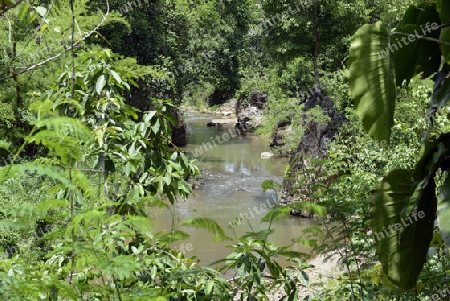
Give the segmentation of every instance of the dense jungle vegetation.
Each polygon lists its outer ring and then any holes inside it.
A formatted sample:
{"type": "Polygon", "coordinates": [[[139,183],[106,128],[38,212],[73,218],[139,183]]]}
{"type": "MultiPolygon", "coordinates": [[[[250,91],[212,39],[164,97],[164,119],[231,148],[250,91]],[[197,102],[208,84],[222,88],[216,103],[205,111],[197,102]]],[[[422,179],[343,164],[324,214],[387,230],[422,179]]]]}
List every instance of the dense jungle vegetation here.
{"type": "MultiPolygon", "coordinates": [[[[450,3],[446,0],[133,0],[0,0],[0,300],[274,300],[274,290],[283,295],[275,300],[450,300],[450,40],[450,3]],[[289,124],[292,128],[282,150],[293,158],[312,121],[319,127],[334,123],[320,105],[306,112],[307,101],[329,99],[341,117],[337,134],[326,144],[326,157],[302,159],[308,162],[303,172],[289,176],[296,182],[288,194],[302,198],[285,206],[278,205],[263,217],[269,228],[233,238],[209,217],[188,219],[166,234],[153,231],[150,214],[155,208],[170,207],[187,200],[193,189],[189,182],[201,172],[194,161],[174,144],[172,133],[179,123],[184,108],[206,109],[234,100],[245,106],[254,90],[269,95],[263,107],[264,124],[255,130],[258,135],[269,135],[279,126],[289,124]],[[317,254],[338,254],[344,270],[313,281],[311,265],[306,255],[271,242],[272,223],[289,215],[293,209],[314,213],[322,224],[299,234],[298,241],[314,249],[317,254]],[[207,267],[172,247],[174,242],[189,237],[185,229],[191,227],[211,232],[214,239],[230,241],[230,256],[207,267]],[[234,278],[224,277],[232,270],[234,278]]],[[[261,183],[262,190],[274,190],[280,203],[284,197],[281,184],[268,180],[261,183]]]]}

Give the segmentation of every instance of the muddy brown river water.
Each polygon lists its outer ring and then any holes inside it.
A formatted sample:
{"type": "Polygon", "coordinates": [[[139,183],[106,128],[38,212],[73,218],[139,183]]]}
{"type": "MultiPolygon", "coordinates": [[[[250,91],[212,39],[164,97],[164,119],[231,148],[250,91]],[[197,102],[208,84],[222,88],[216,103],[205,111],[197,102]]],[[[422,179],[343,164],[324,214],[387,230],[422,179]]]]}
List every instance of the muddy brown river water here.
{"type": "MultiPolygon", "coordinates": [[[[242,135],[230,135],[229,140],[218,143],[216,137],[234,130],[234,124],[225,124],[218,127],[206,127],[205,123],[217,117],[209,115],[189,115],[185,117],[188,125],[188,145],[183,149],[193,154],[197,151],[197,165],[200,169],[201,175],[198,179],[199,184],[187,201],[179,201],[172,209],[174,213],[175,227],[179,226],[180,222],[189,218],[206,217],[214,219],[225,231],[228,236],[233,236],[233,232],[228,225],[236,217],[248,217],[253,229],[258,230],[268,228],[268,223],[259,222],[274,202],[274,193],[270,191],[263,192],[261,184],[264,180],[271,179],[281,184],[287,161],[283,159],[261,159],[261,152],[271,151],[268,145],[268,139],[246,133],[242,135]],[[203,150],[202,155],[198,153],[199,147],[203,150]]],[[[196,256],[204,266],[225,257],[232,251],[225,246],[236,243],[231,241],[221,242],[213,241],[211,234],[206,231],[183,227],[179,228],[190,234],[190,238],[175,242],[172,246],[181,250],[188,256],[196,256]]],[[[313,220],[289,216],[277,222],[272,227],[276,231],[269,237],[277,244],[289,245],[292,239],[302,236],[302,230],[317,223],[313,220]]],[[[161,209],[152,216],[156,231],[170,231],[172,224],[172,217],[169,210],[161,209]]],[[[236,234],[241,235],[251,230],[248,224],[243,223],[235,228],[236,234]]],[[[298,251],[307,252],[307,248],[296,243],[291,249],[298,251]]]]}

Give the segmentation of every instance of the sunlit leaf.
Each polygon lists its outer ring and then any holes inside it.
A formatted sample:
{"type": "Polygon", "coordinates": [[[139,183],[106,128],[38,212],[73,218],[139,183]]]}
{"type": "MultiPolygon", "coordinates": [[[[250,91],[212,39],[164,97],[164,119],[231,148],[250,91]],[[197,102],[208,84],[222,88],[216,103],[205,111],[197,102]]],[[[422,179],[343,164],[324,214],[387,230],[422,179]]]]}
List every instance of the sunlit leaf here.
{"type": "Polygon", "coordinates": [[[349,79],[352,95],[355,101],[357,113],[361,119],[364,128],[373,139],[378,140],[389,140],[393,121],[396,95],[394,63],[392,54],[389,47],[390,37],[387,27],[380,22],[373,24],[367,24],[361,27],[356,33],[351,43],[349,63],[349,79]]]}
{"type": "Polygon", "coordinates": [[[44,17],[47,13],[47,9],[45,7],[39,6],[35,8],[36,12],[42,17],[44,17]]]}
{"type": "Polygon", "coordinates": [[[101,93],[106,84],[107,80],[107,75],[103,74],[102,75],[101,74],[97,80],[95,88],[97,93],[100,95],[101,95],[101,93]]]}

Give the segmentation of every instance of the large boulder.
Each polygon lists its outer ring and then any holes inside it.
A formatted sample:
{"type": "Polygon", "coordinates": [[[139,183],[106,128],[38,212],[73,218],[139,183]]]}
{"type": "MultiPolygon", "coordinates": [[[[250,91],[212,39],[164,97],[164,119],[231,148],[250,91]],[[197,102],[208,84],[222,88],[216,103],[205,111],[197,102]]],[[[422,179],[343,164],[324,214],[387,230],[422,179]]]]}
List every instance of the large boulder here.
{"type": "Polygon", "coordinates": [[[251,107],[252,106],[259,108],[257,109],[262,109],[264,104],[268,101],[268,95],[255,90],[256,91],[251,92],[250,95],[249,102],[251,107]]]}
{"type": "Polygon", "coordinates": [[[217,115],[227,116],[231,116],[230,117],[234,114],[237,103],[237,100],[233,98],[224,103],[215,111],[213,113],[217,115]]]}
{"type": "Polygon", "coordinates": [[[315,93],[305,102],[303,121],[304,135],[290,159],[290,163],[291,169],[290,173],[286,178],[290,180],[284,180],[283,185],[283,193],[287,202],[294,201],[302,201],[306,200],[308,194],[312,192],[309,184],[313,185],[316,180],[315,173],[305,173],[312,168],[311,158],[324,159],[327,155],[327,147],[330,142],[334,140],[340,126],[345,121],[345,117],[339,114],[335,108],[332,100],[328,97],[323,97],[315,93]],[[320,107],[325,115],[330,116],[330,122],[318,124],[315,120],[308,120],[306,117],[306,112],[317,106],[320,107]],[[298,185],[298,174],[302,179],[302,185],[298,185]],[[297,189],[293,187],[301,187],[303,188],[297,189]]]}
{"type": "Polygon", "coordinates": [[[246,108],[237,115],[237,123],[236,127],[239,129],[250,130],[262,125],[263,123],[263,116],[260,110],[256,107],[251,106],[246,108]]]}

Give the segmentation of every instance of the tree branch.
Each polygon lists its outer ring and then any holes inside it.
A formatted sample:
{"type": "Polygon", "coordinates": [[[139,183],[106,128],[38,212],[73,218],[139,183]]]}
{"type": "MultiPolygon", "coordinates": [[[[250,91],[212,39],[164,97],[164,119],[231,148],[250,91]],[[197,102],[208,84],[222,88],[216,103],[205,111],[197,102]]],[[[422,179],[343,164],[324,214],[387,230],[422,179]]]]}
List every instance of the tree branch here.
{"type": "Polygon", "coordinates": [[[5,12],[6,13],[9,10],[14,8],[21,4],[24,0],[18,0],[17,2],[11,5],[7,6],[3,6],[1,10],[0,11],[0,16],[3,16],[5,12]]]}
{"type": "MultiPolygon", "coordinates": [[[[110,9],[108,0],[106,0],[107,7],[107,11],[106,12],[103,16],[101,21],[94,29],[87,33],[78,41],[74,43],[69,47],[68,47],[63,51],[40,62],[28,67],[25,69],[21,71],[16,73],[16,75],[20,75],[35,69],[45,64],[58,58],[67,52],[71,50],[79,45],[85,40],[98,30],[103,24],[106,20],[110,9]]],[[[0,82],[13,77],[13,75],[12,75],[0,78],[0,82]]],[[[72,39],[74,38],[72,35],[72,39]]]]}

